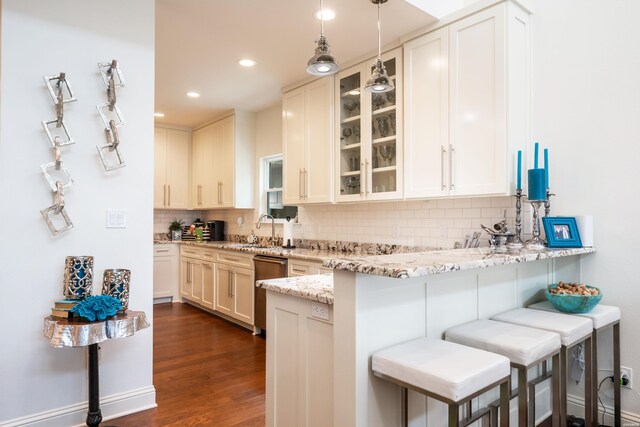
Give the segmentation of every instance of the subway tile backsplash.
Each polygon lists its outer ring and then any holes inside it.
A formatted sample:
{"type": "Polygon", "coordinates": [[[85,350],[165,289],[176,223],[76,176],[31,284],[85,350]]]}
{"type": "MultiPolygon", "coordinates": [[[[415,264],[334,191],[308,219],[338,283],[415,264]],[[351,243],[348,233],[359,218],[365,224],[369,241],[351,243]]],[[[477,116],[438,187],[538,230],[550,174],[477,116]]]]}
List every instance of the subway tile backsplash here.
{"type": "MultiPolygon", "coordinates": [[[[350,241],[364,243],[378,243],[402,245],[452,248],[457,240],[463,243],[466,235],[480,230],[480,224],[491,226],[500,220],[506,209],[509,225],[513,227],[515,215],[515,200],[511,197],[497,197],[493,198],[475,198],[420,201],[376,202],[357,204],[342,204],[303,206],[298,209],[299,223],[294,225],[294,238],[333,241],[350,241]]],[[[154,232],[162,232],[168,229],[169,223],[175,218],[183,219],[187,224],[198,218],[205,220],[213,219],[226,221],[226,234],[250,235],[252,229],[258,236],[270,236],[271,230],[270,221],[262,225],[261,229],[256,229],[255,225],[260,212],[254,209],[227,209],[211,211],[164,211],[156,210],[154,216],[154,232]],[[242,218],[243,224],[238,224],[238,218],[242,218]]],[[[282,226],[276,223],[276,235],[282,237],[282,226]]],[[[488,246],[488,240],[485,232],[481,246],[488,246]]],[[[528,216],[526,211],[523,215],[523,221],[526,225],[528,216]]],[[[525,225],[524,232],[529,229],[525,225]]],[[[527,203],[522,207],[527,209],[527,203]]]]}

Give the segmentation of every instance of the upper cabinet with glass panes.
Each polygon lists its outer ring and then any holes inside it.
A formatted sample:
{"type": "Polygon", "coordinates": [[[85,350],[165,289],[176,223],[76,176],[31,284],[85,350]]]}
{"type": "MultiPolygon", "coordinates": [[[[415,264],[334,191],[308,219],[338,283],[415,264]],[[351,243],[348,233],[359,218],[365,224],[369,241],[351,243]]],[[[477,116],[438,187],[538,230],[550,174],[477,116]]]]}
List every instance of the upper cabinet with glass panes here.
{"type": "Polygon", "coordinates": [[[270,156],[262,160],[263,180],[263,193],[261,199],[261,205],[260,213],[266,213],[270,215],[275,219],[285,219],[288,217],[292,219],[297,216],[297,206],[283,206],[283,159],[282,155],[270,156]]]}
{"type": "Polygon", "coordinates": [[[371,93],[364,90],[365,82],[370,77],[375,58],[340,72],[336,79],[336,138],[337,142],[335,171],[336,175],[336,201],[386,200],[402,198],[402,107],[402,49],[396,49],[381,56],[388,74],[394,83],[395,89],[382,93],[371,93]]]}

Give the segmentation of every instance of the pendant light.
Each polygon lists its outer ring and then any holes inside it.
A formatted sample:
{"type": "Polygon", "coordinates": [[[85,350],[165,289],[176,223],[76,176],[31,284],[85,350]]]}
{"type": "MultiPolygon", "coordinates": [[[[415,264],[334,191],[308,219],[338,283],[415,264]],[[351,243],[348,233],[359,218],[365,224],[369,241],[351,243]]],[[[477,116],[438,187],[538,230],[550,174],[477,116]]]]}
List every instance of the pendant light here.
{"type": "Polygon", "coordinates": [[[377,4],[378,10],[378,19],[377,23],[378,29],[378,56],[373,65],[373,70],[372,74],[367,81],[365,85],[365,90],[369,92],[378,93],[387,92],[394,89],[394,85],[392,80],[387,73],[381,58],[381,44],[380,9],[380,5],[387,2],[387,0],[371,0],[372,3],[377,4]]]}
{"type": "Polygon", "coordinates": [[[324,21],[324,13],[323,0],[320,1],[321,8],[320,12],[321,26],[321,33],[319,39],[316,41],[317,45],[314,56],[308,61],[306,71],[310,74],[318,76],[326,76],[334,74],[339,71],[339,66],[333,55],[331,55],[328,41],[324,35],[323,27],[324,21]]]}

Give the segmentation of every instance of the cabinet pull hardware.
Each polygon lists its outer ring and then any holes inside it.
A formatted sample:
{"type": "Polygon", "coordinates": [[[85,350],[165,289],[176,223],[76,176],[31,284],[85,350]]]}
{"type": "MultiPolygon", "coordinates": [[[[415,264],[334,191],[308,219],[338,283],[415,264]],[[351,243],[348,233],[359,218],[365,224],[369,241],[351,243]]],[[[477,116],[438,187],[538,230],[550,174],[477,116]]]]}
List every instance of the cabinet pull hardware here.
{"type": "Polygon", "coordinates": [[[171,206],[171,196],[170,185],[166,186],[168,187],[168,206],[171,206]]]}
{"type": "Polygon", "coordinates": [[[303,197],[302,194],[303,189],[302,178],[302,169],[300,169],[299,172],[299,198],[301,201],[303,197]]]}
{"type": "Polygon", "coordinates": [[[369,161],[367,158],[365,161],[365,192],[367,195],[370,191],[369,192],[368,174],[368,169],[369,161]]]}
{"type": "Polygon", "coordinates": [[[166,183],[163,187],[163,206],[166,206],[166,183]]]}
{"type": "Polygon", "coordinates": [[[160,253],[169,252],[169,250],[156,250],[156,253],[160,253]]]}
{"type": "Polygon", "coordinates": [[[293,273],[294,272],[298,272],[305,273],[306,271],[306,269],[300,269],[292,268],[293,273]]]}
{"type": "Polygon", "coordinates": [[[220,180],[218,183],[218,204],[222,205],[222,183],[220,180]]]}
{"type": "Polygon", "coordinates": [[[305,167],[305,169],[303,169],[304,175],[304,199],[307,200],[308,194],[308,172],[305,167]]]}
{"type": "Polygon", "coordinates": [[[228,274],[228,281],[227,285],[228,289],[228,297],[231,297],[231,272],[229,269],[228,274]]]}
{"type": "Polygon", "coordinates": [[[455,150],[455,148],[452,144],[448,147],[450,148],[449,165],[450,185],[450,190],[454,190],[455,188],[454,179],[453,162],[453,158],[455,150]]]}
{"type": "Polygon", "coordinates": [[[365,163],[363,162],[361,162],[361,177],[360,181],[361,187],[361,196],[364,196],[366,174],[365,167],[365,163]]]}
{"type": "Polygon", "coordinates": [[[201,192],[202,186],[198,184],[197,189],[197,204],[200,205],[202,204],[201,192]]]}
{"type": "Polygon", "coordinates": [[[231,287],[231,297],[234,298],[235,294],[235,286],[236,282],[235,277],[235,273],[233,273],[233,279],[231,287]]]}
{"type": "Polygon", "coordinates": [[[441,190],[446,190],[445,177],[445,172],[444,170],[445,164],[444,165],[445,157],[447,151],[444,146],[441,145],[441,190]]]}
{"type": "Polygon", "coordinates": [[[191,262],[187,261],[187,265],[186,280],[187,284],[190,284],[190,263],[191,262]]]}

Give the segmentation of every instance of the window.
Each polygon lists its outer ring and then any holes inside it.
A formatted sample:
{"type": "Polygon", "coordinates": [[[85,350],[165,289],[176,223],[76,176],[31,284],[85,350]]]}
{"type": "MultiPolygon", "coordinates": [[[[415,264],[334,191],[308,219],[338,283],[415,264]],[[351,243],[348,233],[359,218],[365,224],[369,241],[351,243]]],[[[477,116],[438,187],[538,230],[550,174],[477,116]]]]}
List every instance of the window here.
{"type": "Polygon", "coordinates": [[[297,207],[293,206],[283,206],[282,202],[283,198],[283,159],[282,155],[278,155],[263,158],[262,166],[263,172],[263,188],[264,190],[261,205],[267,209],[259,209],[278,219],[284,219],[289,216],[292,219],[297,216],[297,207]]]}

